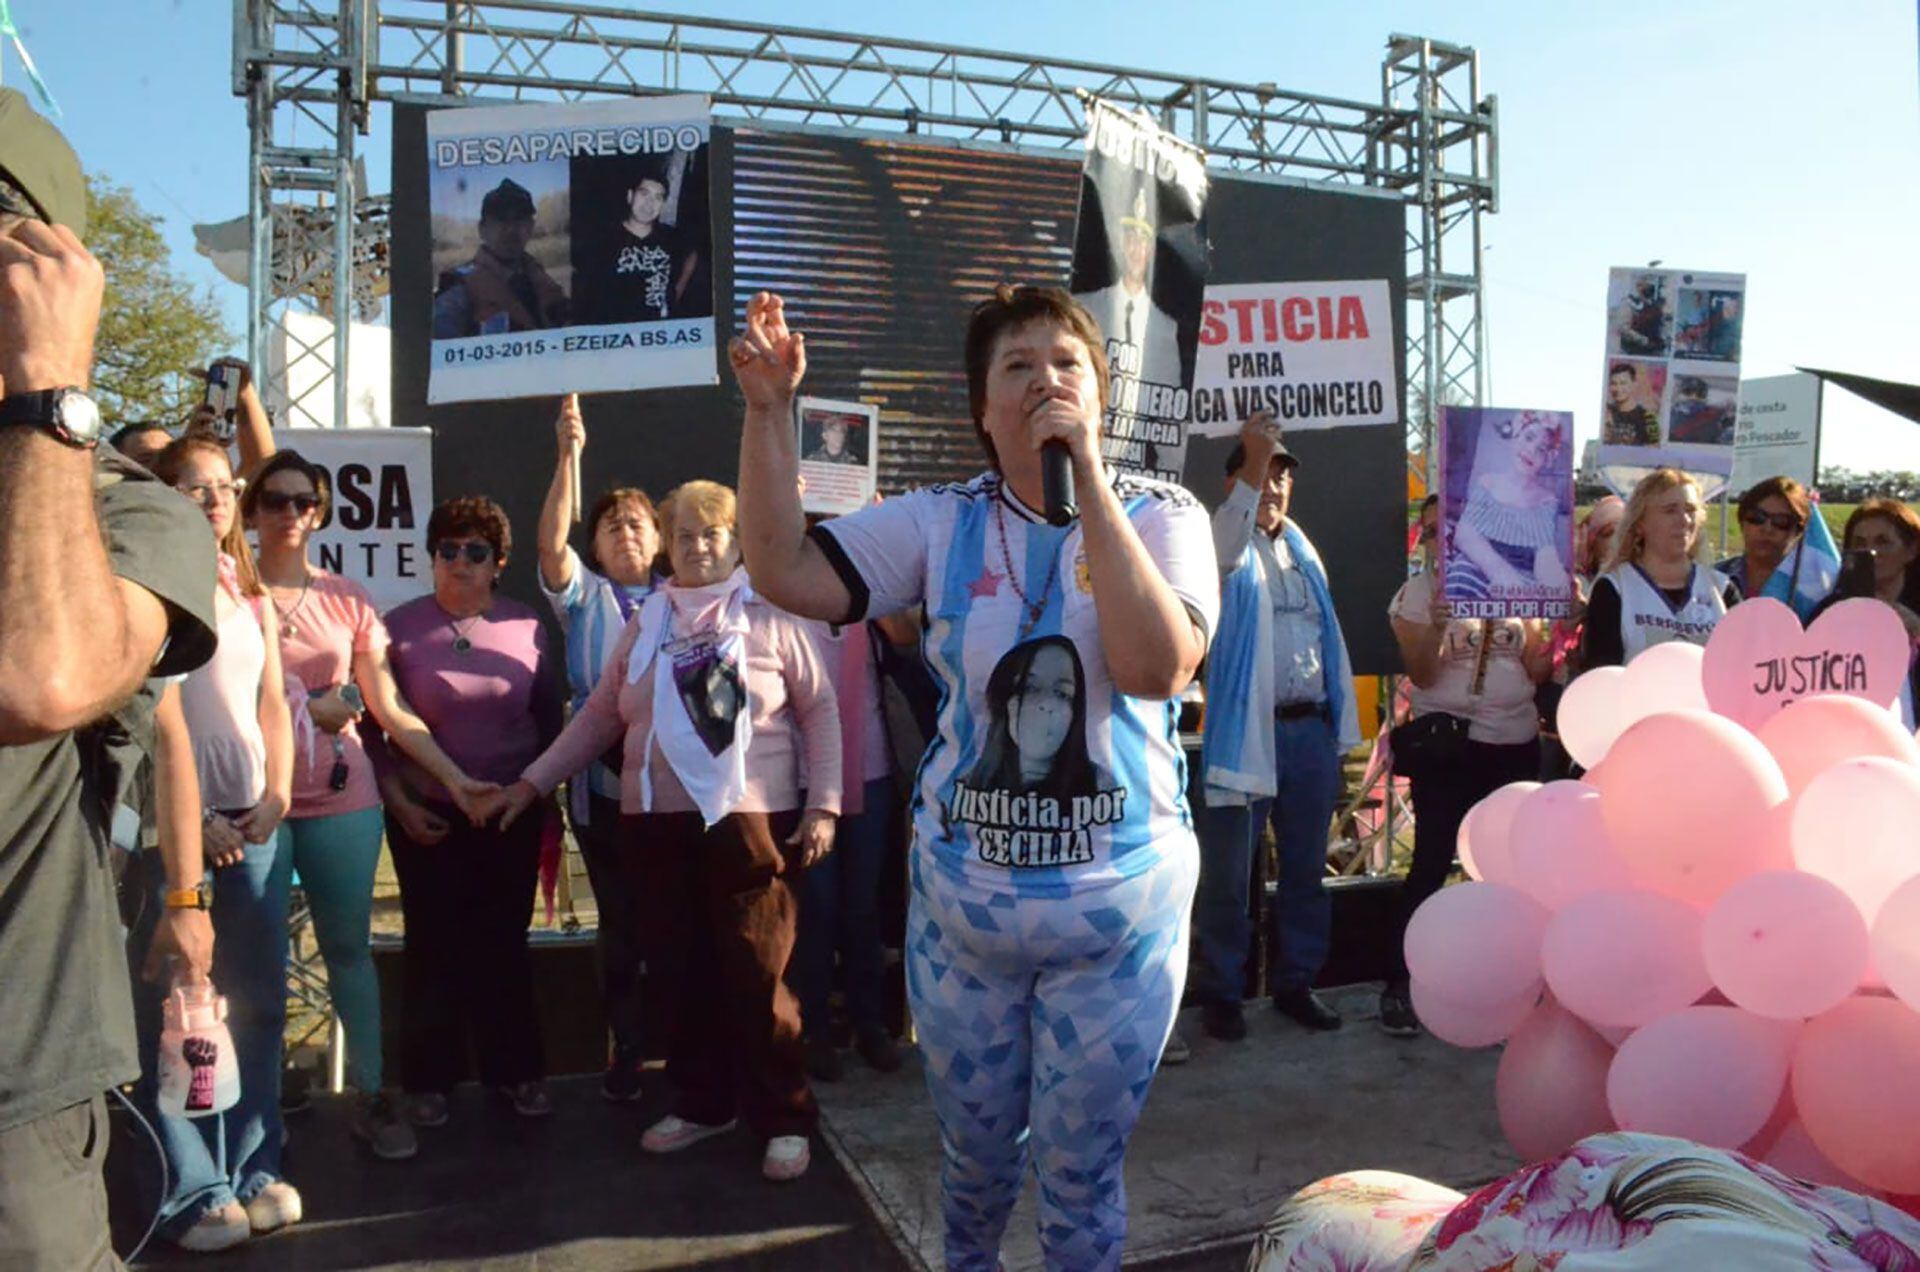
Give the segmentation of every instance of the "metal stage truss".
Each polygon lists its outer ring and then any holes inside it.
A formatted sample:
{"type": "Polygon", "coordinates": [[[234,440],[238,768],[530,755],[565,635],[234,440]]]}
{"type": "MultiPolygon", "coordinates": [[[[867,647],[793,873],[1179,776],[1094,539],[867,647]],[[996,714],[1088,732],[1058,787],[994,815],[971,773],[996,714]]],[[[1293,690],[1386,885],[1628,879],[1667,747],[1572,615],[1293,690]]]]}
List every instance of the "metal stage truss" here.
{"type": "Polygon", "coordinates": [[[1060,150],[1080,145],[1082,91],[1147,110],[1207,151],[1213,165],[1313,183],[1398,192],[1407,203],[1407,429],[1409,462],[1423,468],[1430,458],[1433,403],[1481,401],[1486,387],[1481,221],[1498,203],[1496,100],[1480,94],[1477,54],[1470,48],[1399,34],[1387,39],[1379,102],[1350,100],[1251,84],[923,42],[535,0],[235,0],[234,92],[248,99],[252,163],[249,352],[256,367],[291,308],[331,317],[332,341],[289,341],[287,362],[318,359],[311,390],[291,404],[290,423],[327,425],[347,414],[347,322],[384,291],[386,203],[365,197],[355,166],[355,137],[368,131],[373,104],[400,96],[561,101],[608,94],[704,93],[725,117],[1060,150]]]}

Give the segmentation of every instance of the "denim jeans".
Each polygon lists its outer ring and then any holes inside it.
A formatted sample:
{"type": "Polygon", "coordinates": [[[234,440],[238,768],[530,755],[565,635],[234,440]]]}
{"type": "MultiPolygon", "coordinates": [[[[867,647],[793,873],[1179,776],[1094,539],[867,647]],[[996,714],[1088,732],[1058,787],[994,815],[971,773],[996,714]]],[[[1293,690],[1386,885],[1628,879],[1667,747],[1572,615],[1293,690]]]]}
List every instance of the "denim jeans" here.
{"type": "Polygon", "coordinates": [[[839,956],[848,1014],[856,1029],[883,1027],[882,978],[884,955],[878,911],[879,880],[889,852],[897,846],[896,798],[891,777],[864,783],[862,812],[839,820],[833,851],[800,874],[796,888],[800,909],[797,939],[787,978],[800,1003],[804,1028],[810,1034],[825,1027],[836,952],[839,956]]]}
{"type": "Polygon", "coordinates": [[[1209,805],[1198,812],[1201,870],[1196,902],[1193,981],[1196,998],[1209,1003],[1240,1003],[1246,995],[1245,968],[1251,944],[1250,887],[1261,826],[1271,820],[1278,844],[1279,879],[1271,907],[1269,991],[1279,993],[1310,987],[1324,965],[1331,941],[1331,900],[1324,888],[1328,832],[1341,787],[1340,759],[1330,723],[1320,717],[1275,722],[1278,796],[1245,804],[1209,805]]]}
{"type": "Polygon", "coordinates": [[[325,816],[288,819],[283,825],[311,915],[317,945],[325,963],[331,1004],[345,1031],[347,1083],[361,1093],[376,1094],[383,1087],[383,1069],[380,990],[370,948],[372,893],[384,828],[382,807],[375,807],[325,816]]]}
{"type": "Polygon", "coordinates": [[[137,1107],[153,1126],[165,1151],[169,1184],[160,1206],[162,1235],[178,1236],[208,1212],[236,1201],[244,1204],[281,1176],[283,1132],[280,1105],[287,950],[287,918],[292,856],[284,824],[268,844],[248,844],[243,861],[213,870],[215,951],[211,978],[229,1004],[228,1026],[241,1079],[238,1103],[220,1115],[190,1119],[161,1114],[156,1105],[157,1048],[169,985],[148,985],[137,977],[163,904],[164,870],[157,851],[141,854],[147,887],[145,904],[128,951],[135,975],[136,1021],[144,1073],[136,1089],[137,1107]]]}

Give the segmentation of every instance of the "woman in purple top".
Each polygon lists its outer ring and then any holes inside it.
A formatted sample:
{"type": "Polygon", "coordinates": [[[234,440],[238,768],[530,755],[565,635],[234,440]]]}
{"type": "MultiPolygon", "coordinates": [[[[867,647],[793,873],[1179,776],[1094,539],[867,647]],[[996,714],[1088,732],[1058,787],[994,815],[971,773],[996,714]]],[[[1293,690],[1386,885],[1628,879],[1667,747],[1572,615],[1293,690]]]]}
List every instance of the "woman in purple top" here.
{"type": "MultiPolygon", "coordinates": [[[[388,839],[400,885],[406,932],[401,1076],[415,1124],[431,1127],[446,1122],[448,1089],[465,1075],[469,1037],[478,1060],[479,1077],[527,1117],[549,1113],[526,932],[531,916],[544,816],[526,816],[507,828],[469,825],[438,780],[406,756],[390,755],[382,767],[388,839]]],[[[494,591],[511,549],[510,526],[500,506],[482,496],[450,500],[436,507],[427,524],[435,591],[389,612],[390,658],[399,687],[449,756],[473,779],[512,782],[560,731],[562,698],[537,612],[494,591]]]]}

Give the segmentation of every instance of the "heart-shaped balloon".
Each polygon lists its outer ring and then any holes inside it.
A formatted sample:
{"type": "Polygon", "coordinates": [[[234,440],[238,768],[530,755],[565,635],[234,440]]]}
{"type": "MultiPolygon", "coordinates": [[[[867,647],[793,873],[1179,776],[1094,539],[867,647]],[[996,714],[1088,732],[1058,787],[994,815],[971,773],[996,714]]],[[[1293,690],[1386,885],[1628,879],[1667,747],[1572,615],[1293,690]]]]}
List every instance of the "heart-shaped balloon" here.
{"type": "Polygon", "coordinates": [[[1848,694],[1886,707],[1897,699],[1909,665],[1911,647],[1900,619],[1889,605],[1871,598],[1853,598],[1836,603],[1804,631],[1790,606],[1764,596],[1744,602],[1728,612],[1715,629],[1706,648],[1703,670],[1706,696],[1714,711],[1754,730],[1791,702],[1820,694],[1848,694]]]}

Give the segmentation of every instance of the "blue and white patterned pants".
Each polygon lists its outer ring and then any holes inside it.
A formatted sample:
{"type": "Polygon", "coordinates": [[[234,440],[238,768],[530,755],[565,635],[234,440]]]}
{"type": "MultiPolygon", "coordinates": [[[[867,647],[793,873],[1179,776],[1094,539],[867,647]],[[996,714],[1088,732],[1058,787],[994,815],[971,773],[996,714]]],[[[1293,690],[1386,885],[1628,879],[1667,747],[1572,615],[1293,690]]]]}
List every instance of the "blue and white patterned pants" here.
{"type": "Polygon", "coordinates": [[[949,1272],[995,1272],[999,1244],[1031,1157],[1039,1184],[1039,1235],[1048,1268],[1086,1272],[1118,1268],[1126,1231],[1123,1156],[1172,1026],[1184,979],[1198,855],[1190,840],[1141,877],[1062,898],[968,895],[916,856],[906,951],[908,992],[943,1144],[942,1186],[946,1261],[949,1272]]]}

